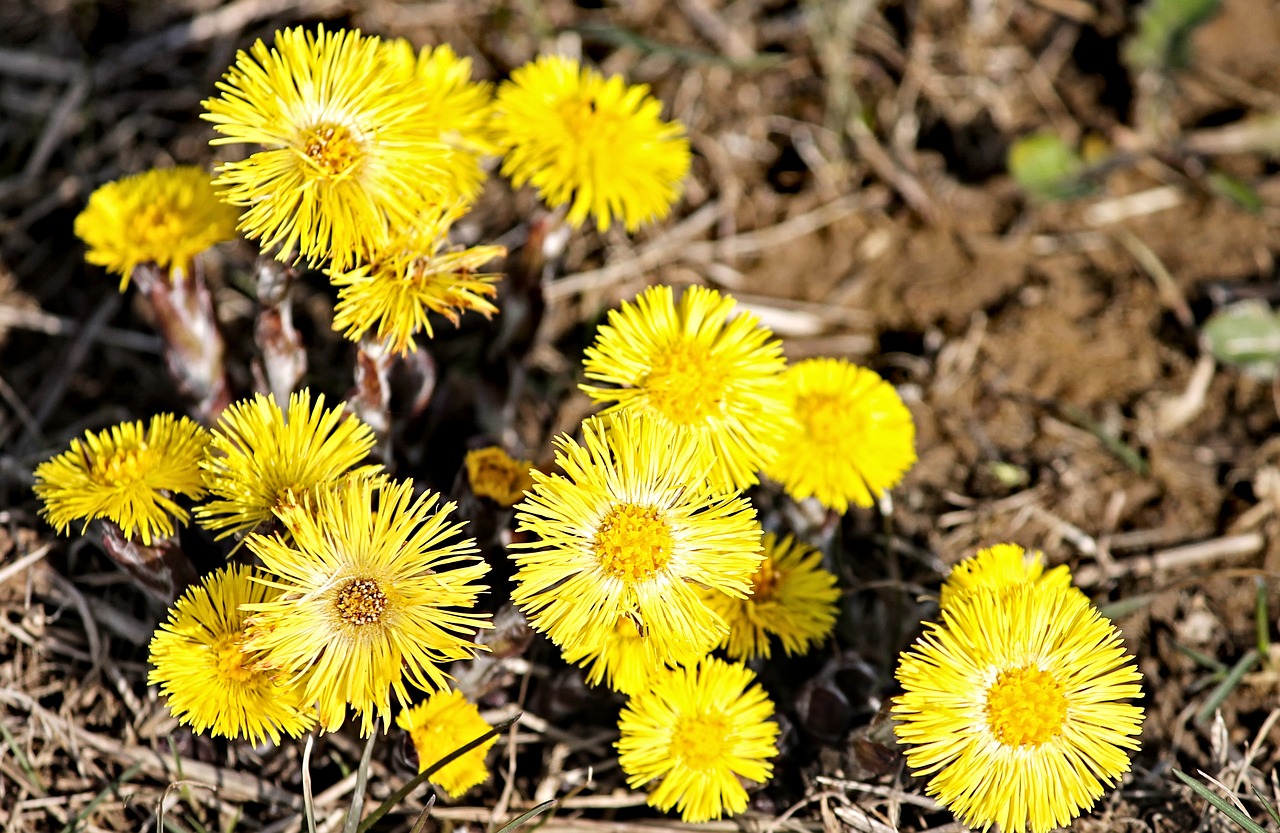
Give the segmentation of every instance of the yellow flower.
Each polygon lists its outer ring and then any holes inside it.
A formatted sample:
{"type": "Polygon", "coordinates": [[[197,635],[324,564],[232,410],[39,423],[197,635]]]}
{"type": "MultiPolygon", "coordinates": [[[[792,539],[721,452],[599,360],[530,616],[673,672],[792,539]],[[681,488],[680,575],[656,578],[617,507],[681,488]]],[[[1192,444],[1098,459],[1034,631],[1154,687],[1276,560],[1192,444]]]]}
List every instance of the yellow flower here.
{"type": "Polygon", "coordinates": [[[447,247],[449,227],[468,209],[462,203],[427,210],[418,221],[399,232],[387,246],[372,253],[370,262],[348,270],[332,269],[326,271],[333,285],[340,288],[332,327],[357,342],[376,324],[376,337],[386,342],[391,351],[402,354],[416,349],[415,334],[425,331],[429,338],[434,335],[429,316],[433,312],[444,316],[457,327],[462,312],[473,309],[488,318],[498,310],[489,299],[497,296],[496,275],[477,273],[482,266],[507,254],[503,246],[480,246],[450,251],[447,247]]]}
{"type": "Polygon", "coordinates": [[[74,232],[87,244],[86,261],[121,276],[120,291],[126,288],[134,268],[141,264],[153,263],[163,268],[187,271],[196,255],[215,244],[235,237],[237,211],[217,198],[209,173],[197,167],[178,167],[170,169],[155,169],[104,184],[91,194],[85,208],[75,219],[74,232]]]}
{"type": "Polygon", "coordinates": [[[269,584],[283,592],[277,599],[245,607],[253,612],[247,647],[264,652],[264,660],[290,673],[305,676],[305,702],[317,702],[321,729],[334,732],[343,722],[348,703],[361,718],[362,733],[370,734],[375,716],[390,722],[390,693],[393,689],[402,705],[409,701],[405,680],[426,691],[445,688],[448,677],[439,664],[473,656],[478,647],[470,640],[476,628],[491,626],[487,614],[469,612],[486,586],[474,583],[487,573],[489,564],[471,554],[476,552],[472,539],[450,541],[464,526],[446,519],[456,506],[429,492],[412,499],[413,481],[388,483],[350,474],[340,488],[313,493],[302,505],[282,513],[291,540],[252,533],[245,542],[273,577],[269,584]]]}
{"type": "Polygon", "coordinates": [[[1071,574],[1067,565],[1060,565],[1045,573],[1043,555],[1040,551],[1027,551],[1015,544],[999,544],[979,551],[972,556],[954,565],[941,589],[940,607],[947,608],[960,598],[978,588],[998,590],[1029,583],[1043,583],[1058,587],[1071,587],[1071,574]]]}
{"type": "MultiPolygon", "coordinates": [[[[195,509],[200,524],[209,530],[222,530],[219,537],[252,529],[275,518],[278,513],[297,503],[307,492],[333,483],[365,457],[376,441],[372,430],[353,415],[343,419],[341,406],[324,411],[324,395],[318,397],[313,409],[309,388],[291,395],[286,415],[276,403],[273,395],[256,394],[252,399],[239,401],[225,409],[213,431],[210,452],[202,463],[205,483],[214,499],[195,509]]],[[[359,468],[356,473],[371,475],[380,471],[382,466],[372,465],[359,468]]]]}
{"type": "Polygon", "coordinates": [[[648,796],[648,804],[666,811],[676,806],[685,822],[701,822],[743,812],[749,800],[740,778],[763,783],[773,775],[769,759],[777,755],[778,725],[771,720],[775,708],[759,684],[752,684],[756,675],[741,664],[732,664],[710,657],[694,667],[682,668],[654,676],[648,689],[633,695],[619,717],[620,738],[615,745],[629,786],[636,790],[656,778],[662,781],[648,796]]]}
{"type": "Polygon", "coordinates": [[[83,440],[73,439],[68,450],[36,467],[34,492],[43,501],[42,513],[60,534],[65,532],[71,521],[83,519],[85,528],[92,519],[105,517],[120,527],[126,539],[139,535],[144,545],[150,546],[153,539],[174,534],[174,518],[185,525],[189,518],[188,512],[173,500],[173,493],[199,499],[204,493],[199,465],[210,439],[208,432],[189,418],[163,414],[152,417],[146,428],[141,421],[119,424],[98,433],[87,432],[83,440]]]}
{"type": "Polygon", "coordinates": [[[490,135],[489,124],[493,94],[492,84],[484,82],[473,82],[471,78],[472,64],[471,59],[459,57],[447,43],[434,48],[424,47],[415,55],[412,44],[403,38],[384,43],[383,50],[394,77],[419,82],[422,110],[418,118],[431,129],[436,139],[445,145],[447,158],[444,168],[453,179],[451,190],[469,200],[477,196],[486,177],[481,161],[482,156],[499,152],[490,135]]]}
{"type": "Polygon", "coordinates": [[[690,151],[683,124],[661,120],[661,102],[650,96],[647,85],[628,86],[620,76],[604,77],[574,60],[558,56],[544,56],[516,70],[498,89],[492,125],[498,143],[506,149],[502,170],[518,186],[531,183],[550,207],[572,202],[567,219],[576,228],[592,213],[601,232],[608,228],[615,218],[621,218],[630,232],[649,220],[665,217],[679,196],[690,165],[690,151]]]}
{"type": "Polygon", "coordinates": [[[798,424],[781,443],[778,457],[764,470],[798,500],[813,496],[826,507],[844,513],[850,503],[868,508],[886,490],[897,484],[915,461],[914,426],[911,415],[892,386],[873,372],[842,359],[820,358],[800,361],[786,372],[786,398],[798,424]]]}
{"type": "Polygon", "coordinates": [[[533,479],[530,474],[532,461],[514,459],[501,447],[492,446],[468,451],[463,461],[472,490],[477,496],[491,499],[503,507],[510,507],[522,499],[526,491],[533,488],[533,479]]]}
{"type": "Polygon", "coordinates": [[[757,471],[774,457],[777,447],[792,425],[780,385],[785,366],[780,343],[754,314],[743,312],[730,319],[736,303],[733,298],[702,286],[688,287],[676,306],[670,286],[652,287],[608,315],[608,325],[601,325],[594,345],[585,352],[585,376],[612,387],[581,386],[594,401],[616,403],[607,411],[631,410],[672,426],[693,437],[713,484],[738,491],[757,482],[757,471]]]}
{"type": "Polygon", "coordinates": [[[761,559],[760,534],[751,505],[741,497],[711,487],[701,473],[699,454],[687,433],[667,424],[621,412],[613,418],[592,418],[583,423],[584,447],[564,434],[556,439],[556,462],[566,476],[533,472],[534,488],[516,508],[519,531],[535,533],[540,540],[513,545],[526,551],[511,555],[518,567],[512,599],[528,615],[531,624],[570,654],[597,648],[601,639],[616,628],[620,615],[633,619],[644,638],[651,664],[691,662],[706,654],[727,630],[724,621],[700,598],[699,587],[708,587],[736,596],[745,595],[761,559]]]}
{"type": "Polygon", "coordinates": [[[942,610],[942,624],[930,623],[914,648],[902,654],[897,676],[904,690],[892,706],[899,742],[912,745],[905,757],[917,775],[932,776],[927,790],[969,826],[999,825],[1000,833],[1042,833],[1067,824],[1129,769],[1129,751],[1138,748],[1143,709],[1120,701],[1141,696],[1140,674],[1125,653],[1119,632],[1077,590],[1041,582],[995,590],[978,588],[942,610]]]}
{"type": "Polygon", "coordinates": [[[729,624],[729,633],[721,643],[731,658],[744,660],[771,656],[770,635],[777,635],[788,655],[804,653],[827,637],[833,628],[838,614],[837,601],[840,595],[835,576],[821,566],[822,553],[788,536],[780,541],[774,533],[765,533],[763,540],[765,558],[752,578],[754,594],[740,599],[709,591],[706,596],[708,602],[729,624]]]}
{"type": "Polygon", "coordinates": [[[460,196],[452,192],[451,154],[429,119],[423,118],[427,89],[415,79],[394,73],[379,38],[362,36],[358,31],[305,31],[300,27],[277,32],[273,49],[258,40],[249,53],[241,52],[218,86],[221,95],[204,101],[205,117],[222,136],[212,140],[213,144],[248,143],[264,147],[243,161],[224,163],[215,182],[228,202],[245,208],[239,227],[266,250],[277,248],[280,259],[289,259],[295,249],[311,265],[327,257],[335,269],[343,269],[386,240],[388,227],[410,224],[425,207],[460,196]]]}
{"type": "Polygon", "coordinates": [[[278,745],[282,731],[295,738],[314,726],[314,714],[302,704],[301,688],[288,679],[288,675],[273,674],[257,664],[255,657],[244,650],[246,616],[239,606],[273,600],[280,593],[252,580],[253,567],[231,565],[208,576],[200,587],[192,587],[176,603],[151,640],[149,685],[159,684],[173,715],[200,734],[210,729],[213,736],[246,737],[257,745],[269,738],[278,745]]]}
{"type": "MultiPolygon", "coordinates": [[[[478,708],[458,690],[442,690],[430,696],[428,700],[400,713],[396,719],[397,726],[409,732],[418,757],[420,772],[459,748],[489,732],[492,727],[481,717],[478,708]]],[[[438,770],[429,777],[430,782],[444,789],[453,798],[459,798],[471,788],[485,781],[489,776],[485,755],[498,739],[496,735],[438,770]]]]}
{"type": "Polygon", "coordinates": [[[605,684],[614,690],[626,694],[635,694],[643,689],[653,672],[665,670],[665,664],[654,665],[651,652],[632,618],[622,614],[612,630],[606,631],[601,638],[563,652],[564,661],[581,666],[589,666],[586,681],[591,685],[605,684]]]}

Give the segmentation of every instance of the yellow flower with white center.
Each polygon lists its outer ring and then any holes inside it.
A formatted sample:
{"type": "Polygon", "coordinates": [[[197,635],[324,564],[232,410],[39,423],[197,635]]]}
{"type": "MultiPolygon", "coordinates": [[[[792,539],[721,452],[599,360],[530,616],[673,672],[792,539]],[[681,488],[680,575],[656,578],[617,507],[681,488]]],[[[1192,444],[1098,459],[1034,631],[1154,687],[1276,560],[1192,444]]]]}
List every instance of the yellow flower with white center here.
{"type": "MultiPolygon", "coordinates": [[[[418,771],[422,772],[442,758],[489,732],[492,727],[481,717],[478,708],[458,690],[442,690],[431,695],[427,701],[401,711],[396,720],[397,726],[409,732],[418,758],[418,771]]],[[[498,739],[496,735],[433,773],[429,780],[446,791],[453,798],[459,798],[473,787],[489,779],[489,770],[486,764],[486,754],[498,739]]]]}
{"type": "Polygon", "coordinates": [[[257,745],[268,739],[278,745],[282,732],[296,738],[315,725],[314,712],[303,706],[302,689],[285,674],[274,673],[261,666],[254,655],[244,650],[246,614],[240,610],[241,605],[271,601],[280,593],[252,580],[253,568],[233,565],[211,574],[199,587],[192,587],[177,601],[151,640],[149,684],[159,685],[173,715],[196,732],[231,738],[246,737],[257,745]]]}
{"type": "Polygon", "coordinates": [[[794,419],[794,428],[781,440],[777,457],[765,469],[765,473],[782,484],[789,495],[798,500],[813,496],[824,506],[842,513],[852,504],[870,508],[883,492],[899,483],[916,459],[914,446],[915,430],[911,415],[893,387],[874,372],[841,359],[817,358],[798,362],[786,371],[784,395],[794,419]]]}
{"type": "Polygon", "coordinates": [[[585,378],[608,385],[581,387],[596,402],[615,403],[605,412],[634,411],[689,435],[698,448],[700,461],[715,486],[737,491],[758,482],[758,471],[773,459],[782,440],[793,427],[781,385],[785,365],[780,342],[751,313],[741,312],[731,318],[737,301],[705,286],[688,287],[676,305],[671,287],[655,285],[608,315],[608,323],[600,327],[594,345],[585,351],[585,378]]]}
{"type": "Polygon", "coordinates": [[[173,499],[175,494],[199,499],[205,492],[199,466],[210,440],[209,432],[188,418],[163,414],[154,416],[146,426],[140,421],[119,424],[100,432],[87,432],[83,440],[72,439],[70,449],[39,465],[35,472],[35,493],[43,503],[41,512],[60,534],[74,521],[83,519],[85,529],[91,520],[104,517],[118,525],[127,540],[138,536],[146,547],[155,539],[175,533],[175,519],[184,526],[189,518],[188,512],[173,499]]]}
{"type": "Polygon", "coordinates": [[[195,257],[215,244],[235,238],[237,211],[217,198],[210,174],[201,168],[184,166],[168,169],[155,169],[104,184],[93,191],[84,209],[75,219],[74,232],[87,246],[86,261],[121,277],[120,290],[125,290],[135,267],[144,264],[154,264],[164,269],[188,271],[195,257]]]}
{"type": "Polygon", "coordinates": [[[693,662],[705,655],[726,632],[725,622],[700,597],[703,586],[740,597],[749,591],[751,574],[761,562],[760,533],[750,504],[736,494],[712,487],[705,478],[703,461],[689,434],[668,424],[623,412],[609,418],[592,418],[583,423],[584,446],[565,435],[556,439],[556,462],[564,476],[533,472],[534,487],[515,508],[519,531],[536,534],[537,540],[514,545],[512,557],[518,567],[512,599],[526,613],[532,626],[574,656],[597,649],[600,639],[616,629],[619,617],[630,617],[643,637],[650,664],[693,662]]]}
{"type": "Polygon", "coordinates": [[[927,791],[970,827],[998,825],[1001,833],[1044,833],[1067,824],[1096,801],[1130,767],[1129,752],[1138,748],[1144,710],[1123,700],[1141,697],[1140,674],[1124,650],[1120,634],[1077,589],[1039,582],[993,590],[979,587],[941,610],[942,623],[930,623],[915,646],[902,654],[896,676],[904,690],[892,707],[898,741],[908,745],[906,760],[916,775],[931,776],[927,791]]]}
{"type": "Polygon", "coordinates": [[[413,481],[387,482],[349,474],[341,487],[311,494],[303,504],[281,514],[289,537],[249,534],[245,543],[262,561],[269,578],[262,580],[281,593],[271,601],[244,606],[253,613],[246,648],[262,652],[265,663],[304,680],[304,701],[318,705],[320,727],[331,732],[342,726],[348,704],[361,719],[362,734],[370,734],[375,717],[390,722],[390,695],[393,690],[402,705],[410,701],[405,680],[428,692],[447,687],[448,674],[439,666],[450,661],[472,657],[479,648],[472,640],[477,628],[491,627],[490,615],[474,612],[477,595],[488,588],[477,583],[489,570],[470,539],[456,539],[464,525],[447,521],[456,505],[439,503],[439,495],[426,492],[413,499],[413,481]]]}
{"type": "Polygon", "coordinates": [[[804,653],[831,634],[838,614],[837,602],[840,594],[835,575],[821,567],[821,552],[788,536],[780,540],[774,533],[765,533],[763,540],[765,558],[752,578],[753,593],[745,598],[735,598],[719,593],[707,592],[706,600],[729,624],[729,632],[721,644],[732,659],[744,660],[771,656],[770,637],[776,634],[788,655],[804,653]]]}
{"type": "Polygon", "coordinates": [[[498,275],[480,272],[483,266],[507,254],[503,246],[480,246],[452,249],[448,246],[449,227],[468,210],[463,204],[430,208],[416,222],[395,233],[390,243],[370,254],[369,261],[348,270],[327,269],[331,283],[339,289],[332,328],[357,342],[372,330],[391,352],[402,354],[416,349],[415,335],[424,331],[429,338],[434,336],[429,314],[439,314],[457,326],[464,311],[473,310],[489,318],[499,310],[489,299],[496,297],[498,275]]]}
{"type": "MultiPolygon", "coordinates": [[[[221,530],[219,537],[250,530],[275,519],[278,514],[296,505],[308,492],[333,484],[366,457],[376,440],[372,430],[353,415],[344,417],[341,405],[325,411],[323,394],[318,397],[313,408],[309,388],[291,395],[286,412],[281,410],[272,395],[257,394],[251,399],[239,401],[225,409],[213,431],[208,454],[202,463],[204,479],[212,498],[195,510],[200,525],[211,530],[221,530]]],[[[357,468],[356,473],[371,476],[381,471],[380,464],[357,468]]]]}
{"type": "Polygon", "coordinates": [[[600,231],[607,229],[615,219],[621,219],[630,232],[649,220],[664,218],[680,195],[690,164],[689,144],[682,124],[661,120],[661,102],[650,96],[647,85],[627,85],[620,76],[605,77],[571,59],[558,56],[544,56],[516,70],[499,86],[491,125],[497,142],[506,150],[501,171],[517,186],[530,183],[550,207],[570,204],[567,221],[577,228],[592,214],[600,231]]]}
{"type": "Polygon", "coordinates": [[[453,189],[455,160],[430,121],[422,118],[426,88],[414,77],[394,72],[380,39],[351,31],[306,31],[301,27],[277,31],[273,48],[258,40],[248,53],[241,51],[218,86],[221,95],[204,101],[205,117],[221,135],[212,144],[249,143],[263,147],[244,160],[221,164],[216,182],[225,200],[244,209],[239,227],[266,250],[276,249],[280,260],[293,259],[294,252],[311,265],[327,258],[340,271],[386,242],[390,228],[411,224],[426,207],[463,197],[453,189]]]}
{"type": "Polygon", "coordinates": [[[1028,551],[1015,544],[999,544],[981,550],[953,566],[941,589],[940,607],[946,608],[965,595],[979,588],[1001,590],[1027,583],[1043,583],[1058,587],[1071,587],[1071,574],[1067,565],[1060,565],[1046,572],[1042,553],[1038,550],[1028,551]]]}
{"type": "Polygon", "coordinates": [[[740,779],[764,783],[772,776],[773,768],[769,760],[777,754],[778,725],[771,720],[775,707],[755,679],[755,674],[740,664],[729,664],[714,657],[693,666],[655,674],[646,689],[633,695],[619,717],[618,760],[633,790],[660,779],[660,783],[649,793],[648,804],[666,811],[676,807],[685,822],[701,822],[739,813],[746,809],[749,797],[740,779]]]}

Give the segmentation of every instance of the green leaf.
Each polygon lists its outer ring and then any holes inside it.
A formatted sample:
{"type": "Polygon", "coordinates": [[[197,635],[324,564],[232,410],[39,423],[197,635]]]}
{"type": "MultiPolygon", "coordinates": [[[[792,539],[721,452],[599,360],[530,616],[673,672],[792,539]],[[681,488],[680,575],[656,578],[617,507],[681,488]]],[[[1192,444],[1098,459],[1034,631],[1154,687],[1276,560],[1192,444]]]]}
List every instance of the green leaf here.
{"type": "Polygon", "coordinates": [[[1206,182],[1212,192],[1226,199],[1251,214],[1258,214],[1262,211],[1264,204],[1261,198],[1255,190],[1240,180],[1219,171],[1209,172],[1206,182]]]}
{"type": "Polygon", "coordinates": [[[1198,726],[1203,726],[1208,723],[1216,712],[1239,684],[1246,673],[1250,672],[1259,659],[1259,655],[1255,649],[1250,649],[1241,657],[1222,681],[1213,691],[1204,705],[1197,714],[1194,722],[1198,726]]]}
{"type": "Polygon", "coordinates": [[[541,803],[523,813],[519,816],[502,826],[496,833],[510,833],[518,829],[530,820],[554,808],[557,803],[556,799],[552,799],[541,803]]]}
{"type": "Polygon", "coordinates": [[[1241,367],[1253,375],[1263,378],[1274,378],[1280,368],[1280,318],[1265,303],[1249,300],[1228,306],[1211,316],[1202,327],[1202,333],[1212,354],[1221,362],[1241,367]]]}
{"type": "Polygon", "coordinates": [[[1007,157],[1007,165],[1010,175],[1023,190],[1037,199],[1048,201],[1072,199],[1088,192],[1092,187],[1083,177],[1086,166],[1077,152],[1062,137],[1052,133],[1037,133],[1018,139],[1011,144],[1007,157]]]}
{"type": "Polygon", "coordinates": [[[1137,32],[1124,46],[1124,57],[1130,68],[1136,71],[1149,70],[1165,73],[1187,67],[1190,61],[1190,41],[1196,27],[1208,21],[1220,9],[1220,0],[1148,0],[1139,14],[1137,32]]]}
{"type": "Polygon", "coordinates": [[[1267,831],[1242,812],[1235,805],[1215,793],[1197,780],[1176,769],[1172,772],[1201,797],[1215,807],[1248,833],[1267,833],[1267,831]]]}

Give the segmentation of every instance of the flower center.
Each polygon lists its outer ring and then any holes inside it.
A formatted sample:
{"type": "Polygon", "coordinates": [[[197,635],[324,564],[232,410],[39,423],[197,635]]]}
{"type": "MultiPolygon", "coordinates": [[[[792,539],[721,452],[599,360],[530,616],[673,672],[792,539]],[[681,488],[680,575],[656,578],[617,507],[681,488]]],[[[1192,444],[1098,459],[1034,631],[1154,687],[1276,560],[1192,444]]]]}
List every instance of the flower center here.
{"type": "Polygon", "coordinates": [[[254,672],[246,666],[246,656],[241,648],[244,638],[243,630],[219,636],[214,642],[211,648],[217,674],[223,679],[238,683],[246,683],[254,677],[254,672]]]}
{"type": "Polygon", "coordinates": [[[672,735],[670,754],[692,770],[709,769],[723,761],[730,750],[729,743],[730,726],[720,715],[696,715],[683,717],[678,720],[672,735]]]}
{"type": "Polygon", "coordinates": [[[654,508],[620,504],[611,509],[599,526],[593,544],[594,551],[603,570],[612,577],[632,582],[649,580],[666,567],[673,551],[673,540],[669,526],[654,508]]]}
{"type": "Polygon", "coordinates": [[[753,590],[752,601],[758,603],[770,600],[785,576],[783,572],[776,570],[771,559],[765,559],[756,573],[752,576],[753,590]]]}
{"type": "Polygon", "coordinates": [[[355,626],[363,626],[379,622],[387,606],[387,598],[376,581],[369,579],[351,579],[338,592],[335,605],[338,615],[345,623],[355,626]]]}
{"type": "Polygon", "coordinates": [[[340,178],[348,174],[365,156],[364,146],[347,127],[335,124],[320,124],[303,133],[301,144],[304,154],[319,175],[328,178],[340,178]]]}
{"type": "Polygon", "coordinates": [[[672,345],[657,356],[647,375],[641,383],[652,406],[673,422],[684,425],[692,425],[723,413],[728,384],[728,375],[721,361],[704,345],[684,342],[672,345]]]}
{"type": "Polygon", "coordinates": [[[171,205],[168,200],[162,200],[143,206],[130,216],[130,239],[139,243],[152,246],[163,245],[173,245],[176,240],[182,239],[187,230],[184,223],[184,213],[180,207],[171,205]]]}
{"type": "Polygon", "coordinates": [[[850,438],[861,435],[861,425],[855,420],[856,412],[848,413],[841,398],[828,394],[810,394],[798,398],[795,411],[803,426],[808,437],[817,444],[837,447],[850,442],[850,438]]]}
{"type": "Polygon", "coordinates": [[[130,485],[144,480],[146,474],[152,467],[152,455],[146,446],[131,448],[119,448],[110,456],[92,460],[90,464],[90,476],[95,482],[108,487],[118,488],[130,485]]]}
{"type": "Polygon", "coordinates": [[[1033,666],[1027,666],[1022,668],[1002,671],[987,693],[986,716],[991,731],[998,741],[1008,746],[1037,746],[1057,736],[1060,732],[1066,718],[1067,702],[1061,685],[1053,675],[1033,666]]]}
{"type": "Polygon", "coordinates": [[[574,138],[579,146],[589,144],[598,149],[607,148],[614,143],[622,125],[622,119],[612,112],[607,112],[598,108],[593,97],[565,99],[559,106],[558,111],[570,136],[574,138]]]}

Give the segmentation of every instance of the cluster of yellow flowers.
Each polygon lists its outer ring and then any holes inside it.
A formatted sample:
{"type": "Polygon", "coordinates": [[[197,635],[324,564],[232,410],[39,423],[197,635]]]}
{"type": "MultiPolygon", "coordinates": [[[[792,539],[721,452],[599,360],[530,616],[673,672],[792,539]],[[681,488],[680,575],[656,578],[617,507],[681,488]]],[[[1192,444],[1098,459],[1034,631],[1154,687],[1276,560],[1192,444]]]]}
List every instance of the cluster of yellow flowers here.
{"type": "MultiPolygon", "coordinates": [[[[475,491],[515,510],[513,602],[588,678],[627,695],[615,748],[631,787],[652,786],[648,803],[696,822],[743,811],[749,783],[769,780],[777,750],[776,709],[745,662],[770,655],[775,636],[787,654],[803,653],[828,638],[838,617],[838,581],[808,544],[763,530],[745,490],[771,478],[795,500],[811,499],[834,513],[875,505],[916,460],[913,418],[893,387],[872,371],[832,357],[786,363],[779,339],[731,297],[710,288],[654,286],[612,312],[585,355],[583,392],[606,409],[582,423],[581,438],[556,437],[554,474],[485,449],[465,459],[475,491]]],[[[154,171],[99,188],[76,223],[91,260],[127,278],[140,263],[184,271],[201,250],[240,231],[279,258],[323,266],[337,292],[333,327],[355,341],[374,335],[392,354],[415,350],[415,335],[432,332],[429,314],[495,313],[496,276],[479,271],[505,251],[498,246],[450,247],[449,235],[485,183],[484,156],[502,154],[501,172],[534,188],[573,225],[637,225],[668,213],[690,165],[688,140],[648,91],[558,57],[539,57],[496,87],[472,81],[470,63],[445,46],[422,50],[354,32],[297,29],[240,53],[205,107],[221,143],[247,143],[261,148],[212,177],[195,168],[154,171]]],[[[261,394],[226,407],[210,430],[168,414],[90,434],[36,470],[36,491],[54,528],[101,518],[148,547],[191,519],[220,537],[237,536],[260,566],[218,569],[177,602],[151,643],[152,676],[176,717],[198,731],[262,741],[339,728],[352,711],[365,734],[390,723],[393,694],[423,767],[488,730],[475,705],[451,688],[446,664],[474,656],[491,616],[475,609],[489,567],[450,516],[455,506],[365,461],[376,440],[371,427],[303,391],[282,407],[261,394]],[[409,684],[430,696],[414,707],[409,684]]],[[[913,769],[933,776],[928,789],[968,823],[1041,833],[1072,818],[1127,768],[1143,713],[1119,700],[1139,696],[1138,679],[1115,630],[1073,586],[1065,566],[1045,573],[1039,557],[1002,545],[956,567],[942,589],[941,618],[901,660],[895,727],[913,769]]],[[[483,758],[491,740],[434,774],[435,783],[457,796],[488,777],[483,758]]]]}
{"type": "Polygon", "coordinates": [[[897,674],[904,691],[892,706],[899,741],[910,746],[906,759],[917,775],[931,775],[927,790],[969,825],[987,829],[995,823],[1002,833],[1044,833],[1068,823],[1097,800],[1129,767],[1129,751],[1137,749],[1144,710],[1123,700],[1141,697],[1141,675],[1125,653],[1119,631],[1074,587],[1065,565],[1045,572],[1040,553],[1005,544],[986,549],[955,567],[942,588],[941,623],[930,623],[914,648],[902,654],[897,674]]]}

